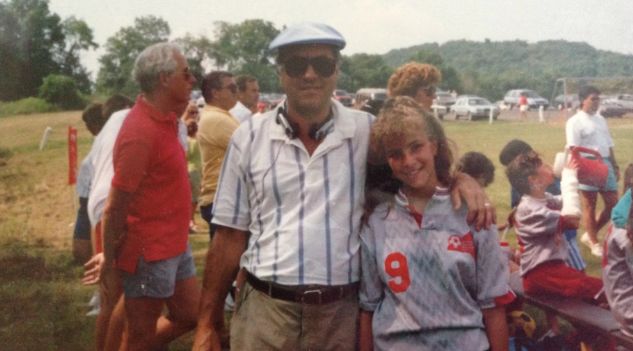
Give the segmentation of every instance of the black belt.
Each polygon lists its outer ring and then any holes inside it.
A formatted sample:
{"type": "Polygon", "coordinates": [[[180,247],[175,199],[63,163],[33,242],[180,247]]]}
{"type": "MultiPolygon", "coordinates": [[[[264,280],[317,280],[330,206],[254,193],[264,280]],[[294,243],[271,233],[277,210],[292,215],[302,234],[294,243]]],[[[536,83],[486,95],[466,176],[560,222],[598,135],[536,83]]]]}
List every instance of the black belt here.
{"type": "Polygon", "coordinates": [[[328,286],[324,285],[296,285],[292,286],[279,284],[260,280],[249,272],[247,272],[246,279],[253,288],[275,299],[299,303],[316,305],[334,302],[354,294],[358,293],[359,282],[349,284],[328,286]]]}

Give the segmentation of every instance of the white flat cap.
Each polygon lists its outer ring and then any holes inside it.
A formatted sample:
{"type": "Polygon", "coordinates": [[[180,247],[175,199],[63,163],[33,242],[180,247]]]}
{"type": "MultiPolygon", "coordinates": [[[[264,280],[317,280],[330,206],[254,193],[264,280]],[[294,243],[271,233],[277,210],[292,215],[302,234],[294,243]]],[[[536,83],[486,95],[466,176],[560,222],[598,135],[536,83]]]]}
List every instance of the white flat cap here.
{"type": "Polygon", "coordinates": [[[275,51],[284,46],[297,45],[322,44],[334,46],[338,48],[339,50],[344,48],[346,44],[345,40],[341,34],[334,28],[326,24],[309,22],[304,22],[288,27],[278,34],[278,35],[269,45],[269,51],[275,51]]]}

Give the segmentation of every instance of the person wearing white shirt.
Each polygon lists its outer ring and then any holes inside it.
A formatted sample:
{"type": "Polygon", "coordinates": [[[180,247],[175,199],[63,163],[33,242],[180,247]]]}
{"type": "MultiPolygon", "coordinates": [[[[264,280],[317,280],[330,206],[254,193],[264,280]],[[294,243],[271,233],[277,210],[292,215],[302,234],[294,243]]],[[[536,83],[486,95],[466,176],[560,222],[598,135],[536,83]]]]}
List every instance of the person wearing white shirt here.
{"type": "Polygon", "coordinates": [[[237,97],[238,101],[235,105],[229,112],[241,123],[252,117],[257,110],[257,104],[259,100],[259,87],[257,79],[248,75],[241,75],[235,78],[238,89],[237,97]]]}
{"type": "Polygon", "coordinates": [[[612,209],[618,201],[617,184],[619,177],[619,169],[613,151],[614,144],[605,119],[598,112],[600,104],[600,91],[592,86],[584,86],[579,90],[580,110],[566,122],[566,148],[580,146],[598,151],[609,168],[608,178],[605,185],[600,188],[580,183],[579,187],[581,196],[583,213],[582,214],[586,231],[581,237],[581,241],[591,249],[591,253],[595,256],[601,257],[603,251],[598,239],[598,232],[609,220],[612,209]],[[596,205],[599,193],[604,202],[604,209],[596,215],[596,205]]]}

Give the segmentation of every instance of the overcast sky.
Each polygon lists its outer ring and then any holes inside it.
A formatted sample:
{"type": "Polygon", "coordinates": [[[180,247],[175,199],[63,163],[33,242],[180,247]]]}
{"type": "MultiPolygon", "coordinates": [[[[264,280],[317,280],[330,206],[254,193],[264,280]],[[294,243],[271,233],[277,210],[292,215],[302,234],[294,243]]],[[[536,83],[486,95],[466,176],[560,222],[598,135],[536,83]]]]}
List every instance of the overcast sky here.
{"type": "MultiPolygon", "coordinates": [[[[97,43],[101,46],[122,27],[133,25],[134,18],[149,15],[161,17],[169,23],[173,39],[187,34],[213,36],[214,21],[238,23],[246,19],[260,18],[274,23],[277,28],[302,21],[312,21],[328,23],[340,31],[349,43],[343,53],[347,55],[360,52],[382,54],[392,49],[432,42],[442,43],[452,40],[464,39],[482,41],[487,38],[494,41],[521,39],[531,43],[551,39],[564,39],[570,41],[584,41],[598,49],[633,54],[633,0],[627,0],[435,0],[308,0],[143,0],[50,0],[50,10],[65,18],[72,15],[87,22],[92,29],[97,43]]],[[[97,58],[104,53],[102,48],[83,56],[84,63],[95,76],[98,69],[97,58]]]]}

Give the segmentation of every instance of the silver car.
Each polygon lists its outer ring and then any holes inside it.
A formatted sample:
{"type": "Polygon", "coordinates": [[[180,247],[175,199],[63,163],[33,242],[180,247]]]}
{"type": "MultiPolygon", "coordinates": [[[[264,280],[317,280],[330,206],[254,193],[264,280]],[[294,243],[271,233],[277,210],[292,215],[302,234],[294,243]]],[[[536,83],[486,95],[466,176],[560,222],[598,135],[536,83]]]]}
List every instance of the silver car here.
{"type": "Polygon", "coordinates": [[[470,95],[471,96],[462,96],[458,97],[455,103],[451,107],[452,112],[455,114],[455,120],[462,116],[465,116],[467,120],[472,120],[478,118],[489,118],[491,111],[495,120],[500,113],[499,107],[493,104],[488,100],[484,98],[470,95]]]}

